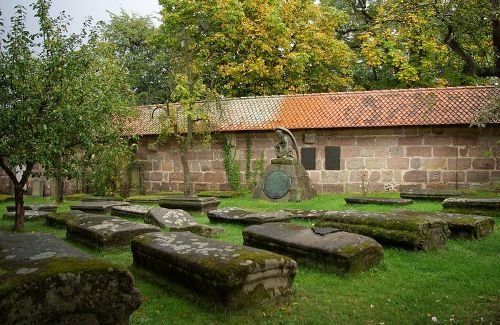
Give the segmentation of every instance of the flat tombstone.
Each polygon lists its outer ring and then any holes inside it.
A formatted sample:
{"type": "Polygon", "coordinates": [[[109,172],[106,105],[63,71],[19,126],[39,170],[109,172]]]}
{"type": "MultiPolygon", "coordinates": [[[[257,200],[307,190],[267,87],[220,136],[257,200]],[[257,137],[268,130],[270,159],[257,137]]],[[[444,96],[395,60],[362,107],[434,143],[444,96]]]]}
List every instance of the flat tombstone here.
{"type": "MultiPolygon", "coordinates": [[[[32,221],[43,220],[50,212],[45,211],[29,210],[25,210],[24,219],[26,221],[32,221]]],[[[15,217],[15,212],[8,212],[4,214],[4,219],[14,219],[15,217]]]]}
{"type": "Polygon", "coordinates": [[[419,200],[443,200],[447,198],[459,196],[463,193],[459,191],[447,190],[434,190],[430,189],[422,190],[418,190],[408,190],[400,192],[400,198],[419,200]]]}
{"type": "Polygon", "coordinates": [[[145,217],[145,222],[162,228],[166,228],[170,231],[190,231],[197,234],[208,237],[223,232],[223,229],[218,227],[212,227],[201,224],[194,220],[190,214],[185,211],[180,209],[153,208],[148,211],[145,217]]]}
{"type": "Polygon", "coordinates": [[[371,238],[357,234],[350,233],[333,229],[320,229],[325,231],[317,231],[316,233],[310,228],[295,224],[279,223],[269,223],[264,225],[255,225],[247,227],[243,230],[244,245],[270,250],[290,256],[304,259],[315,264],[320,263],[339,273],[355,273],[367,270],[380,262],[383,258],[383,247],[371,238]]]}
{"type": "Polygon", "coordinates": [[[134,223],[117,217],[109,217],[98,215],[79,215],[77,218],[67,221],[66,226],[67,232],[66,237],[71,240],[77,241],[91,248],[111,248],[129,245],[133,237],[144,233],[161,231],[158,227],[150,225],[134,223]]]}
{"type": "Polygon", "coordinates": [[[135,287],[132,274],[120,267],[77,250],[61,240],[51,235],[38,233],[12,233],[0,231],[0,324],[128,324],[131,313],[140,306],[141,298],[139,290],[135,287]]]}
{"type": "Polygon", "coordinates": [[[159,202],[160,207],[171,209],[180,209],[190,211],[207,212],[216,208],[220,204],[220,200],[215,197],[186,197],[183,196],[179,197],[172,197],[161,199],[159,202]]]}
{"type": "Polygon", "coordinates": [[[211,223],[212,222],[226,222],[244,224],[260,224],[264,223],[273,222],[287,221],[292,219],[289,213],[284,211],[264,212],[252,212],[237,208],[231,207],[226,207],[208,212],[207,215],[211,223]]]}
{"type": "Polygon", "coordinates": [[[82,202],[69,206],[73,210],[79,210],[88,213],[92,213],[105,214],[109,212],[113,207],[118,206],[127,206],[131,203],[120,201],[86,201],[82,202]]]}
{"type": "Polygon", "coordinates": [[[81,201],[84,202],[92,202],[109,201],[117,201],[117,199],[116,197],[104,196],[97,196],[87,195],[89,196],[85,196],[81,197],[81,201]]]}
{"type": "MultiPolygon", "coordinates": [[[[53,204],[25,204],[24,207],[25,210],[44,211],[50,212],[54,212],[56,211],[58,206],[53,204]]],[[[12,212],[10,211],[15,211],[15,206],[7,206],[7,211],[12,212]]]]}
{"type": "Polygon", "coordinates": [[[445,199],[442,203],[444,210],[448,212],[464,213],[468,213],[498,217],[500,216],[500,197],[495,198],[463,197],[456,197],[454,198],[449,198],[445,199]]]}
{"type": "Polygon", "coordinates": [[[78,210],[70,210],[72,211],[60,212],[56,212],[48,213],[45,217],[46,225],[57,228],[65,228],[68,221],[76,219],[78,217],[84,215],[82,216],[88,215],[83,212],[78,210]]]}
{"type": "Polygon", "coordinates": [[[393,198],[371,197],[346,197],[344,201],[348,204],[372,204],[395,205],[405,205],[412,204],[413,200],[409,199],[393,198]]]}
{"type": "Polygon", "coordinates": [[[137,217],[144,218],[148,212],[151,208],[149,207],[144,206],[140,205],[132,205],[128,206],[113,206],[111,209],[111,215],[121,217],[137,217]]]}
{"type": "Polygon", "coordinates": [[[172,233],[154,233],[137,236],[132,242],[131,246],[135,265],[166,276],[189,287],[195,291],[223,306],[240,307],[275,298],[291,292],[294,277],[296,273],[296,262],[288,257],[258,249],[206,238],[187,232],[176,232],[172,233]]]}
{"type": "Polygon", "coordinates": [[[310,210],[290,209],[283,209],[285,210],[280,210],[278,211],[283,211],[285,212],[294,219],[295,219],[315,220],[320,218],[324,215],[327,210],[310,210]]]}
{"type": "Polygon", "coordinates": [[[446,241],[450,234],[449,228],[447,223],[441,219],[424,216],[409,216],[399,215],[392,213],[376,213],[360,211],[328,211],[317,221],[316,225],[320,227],[333,227],[360,234],[371,237],[381,243],[396,246],[413,250],[429,250],[445,247],[446,241]]]}

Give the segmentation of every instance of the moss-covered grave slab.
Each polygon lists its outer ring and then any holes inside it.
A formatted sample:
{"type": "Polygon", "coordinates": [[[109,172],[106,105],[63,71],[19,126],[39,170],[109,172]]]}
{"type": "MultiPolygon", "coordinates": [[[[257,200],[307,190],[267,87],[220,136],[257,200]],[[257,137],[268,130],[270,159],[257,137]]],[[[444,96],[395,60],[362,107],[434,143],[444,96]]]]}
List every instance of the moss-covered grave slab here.
{"type": "Polygon", "coordinates": [[[134,217],[144,218],[148,212],[151,208],[152,207],[148,207],[140,205],[132,205],[128,206],[115,206],[111,208],[111,215],[121,217],[134,217]]]}
{"type": "Polygon", "coordinates": [[[402,198],[418,200],[437,200],[441,201],[447,198],[460,196],[463,193],[460,191],[451,190],[429,189],[411,189],[405,190],[400,192],[400,197],[402,198]]]}
{"type": "Polygon", "coordinates": [[[293,217],[288,213],[284,211],[262,212],[253,212],[234,207],[226,207],[208,212],[207,215],[211,223],[212,222],[224,222],[244,224],[260,224],[272,222],[279,222],[291,220],[293,217]]]}
{"type": "Polygon", "coordinates": [[[0,324],[128,324],[131,313],[140,306],[141,296],[130,273],[122,268],[77,250],[73,248],[63,241],[49,234],[31,233],[12,233],[0,231],[0,324]]]}
{"type": "MultiPolygon", "coordinates": [[[[58,206],[53,204],[24,204],[24,209],[26,210],[41,211],[54,212],[56,211],[58,206]]],[[[13,205],[11,206],[7,206],[7,211],[11,212],[15,211],[15,206],[13,205]]]]}
{"type": "Polygon", "coordinates": [[[98,215],[85,214],[76,216],[76,218],[68,220],[66,224],[66,237],[71,240],[77,241],[91,248],[111,248],[129,245],[133,237],[142,234],[150,232],[157,232],[161,230],[158,227],[151,225],[135,223],[116,217],[110,217],[98,215]]]}
{"type": "Polygon", "coordinates": [[[224,228],[210,226],[198,223],[190,214],[183,210],[179,209],[155,208],[151,208],[145,216],[145,222],[159,227],[168,229],[170,231],[188,231],[207,237],[222,233],[224,228]]]}
{"type": "Polygon", "coordinates": [[[56,212],[48,213],[45,217],[46,225],[56,228],[65,228],[68,221],[73,220],[78,217],[84,215],[82,216],[88,215],[81,211],[77,210],[73,210],[69,211],[61,212],[56,212]]]}
{"type": "Polygon", "coordinates": [[[319,234],[312,229],[301,225],[284,223],[268,223],[263,225],[255,225],[246,227],[243,231],[244,245],[273,251],[297,258],[302,258],[308,262],[324,264],[330,269],[338,273],[356,273],[367,270],[380,262],[383,258],[383,247],[373,239],[362,235],[340,231],[336,229],[329,229],[324,233],[319,234]]]}
{"type": "Polygon", "coordinates": [[[82,196],[80,200],[83,202],[88,202],[115,201],[122,201],[122,199],[118,197],[112,196],[101,196],[85,195],[87,196],[82,196]]]}
{"type": "Polygon", "coordinates": [[[376,213],[360,211],[328,211],[319,219],[317,219],[316,225],[320,227],[335,227],[346,231],[360,234],[371,237],[381,243],[400,247],[412,250],[427,250],[444,248],[450,231],[447,223],[441,219],[418,215],[414,216],[409,216],[390,213],[376,213]]]}
{"type": "Polygon", "coordinates": [[[365,197],[362,196],[358,197],[346,197],[344,201],[348,204],[372,204],[393,205],[406,205],[414,203],[412,199],[394,198],[372,197],[365,197]]]}
{"type": "Polygon", "coordinates": [[[500,217],[500,197],[494,198],[463,197],[458,197],[454,198],[448,198],[443,201],[442,204],[444,211],[450,212],[485,215],[495,217],[500,217]]]}
{"type": "Polygon", "coordinates": [[[161,199],[159,202],[160,207],[171,209],[180,209],[189,211],[206,212],[210,211],[217,208],[220,203],[219,199],[215,197],[189,197],[183,196],[177,197],[173,196],[168,198],[161,199]]]}
{"type": "Polygon", "coordinates": [[[293,259],[270,252],[250,247],[242,246],[203,237],[187,232],[175,232],[173,233],[154,233],[146,234],[135,237],[131,244],[133,255],[134,264],[179,282],[223,306],[240,307],[275,298],[291,292],[297,265],[293,259]]]}
{"type": "MultiPolygon", "coordinates": [[[[24,220],[27,221],[32,221],[43,220],[50,212],[45,211],[29,210],[25,210],[24,216],[24,220]]],[[[3,218],[6,219],[15,219],[15,212],[8,212],[4,214],[3,218]]]]}
{"type": "Polygon", "coordinates": [[[86,201],[75,204],[70,205],[71,210],[79,210],[88,213],[92,213],[105,214],[109,212],[113,207],[118,206],[127,206],[131,204],[123,201],[86,201]]]}
{"type": "Polygon", "coordinates": [[[447,223],[451,233],[450,237],[454,238],[469,239],[478,239],[486,236],[493,232],[495,224],[495,219],[491,217],[475,215],[462,214],[438,212],[407,211],[396,211],[393,213],[409,216],[423,216],[441,219],[447,223]]]}

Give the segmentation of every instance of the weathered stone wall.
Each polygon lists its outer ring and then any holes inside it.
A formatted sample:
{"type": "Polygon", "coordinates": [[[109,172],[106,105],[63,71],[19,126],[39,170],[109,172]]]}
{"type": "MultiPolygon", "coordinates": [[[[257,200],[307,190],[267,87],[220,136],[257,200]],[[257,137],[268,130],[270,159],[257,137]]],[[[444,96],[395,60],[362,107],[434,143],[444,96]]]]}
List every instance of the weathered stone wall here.
{"type": "MultiPolygon", "coordinates": [[[[320,130],[308,130],[292,131],[300,147],[316,147],[316,169],[307,171],[319,192],[370,192],[390,190],[398,190],[402,188],[432,188],[486,190],[499,188],[500,180],[500,130],[498,126],[480,129],[464,126],[444,127],[411,127],[320,130]],[[340,170],[325,170],[325,146],[341,146],[340,170]]],[[[155,137],[150,136],[142,138],[136,159],[145,161],[144,186],[147,193],[172,190],[182,190],[183,176],[179,152],[174,142],[159,146],[154,143],[155,137]]],[[[223,163],[221,142],[214,141],[209,145],[195,144],[188,155],[194,191],[209,190],[225,190],[230,189],[223,163]]],[[[251,139],[251,165],[255,166],[256,161],[262,158],[264,163],[264,169],[275,156],[274,150],[275,138],[274,132],[241,132],[226,135],[236,150],[236,159],[241,163],[241,181],[245,184],[247,138],[251,139]]]]}

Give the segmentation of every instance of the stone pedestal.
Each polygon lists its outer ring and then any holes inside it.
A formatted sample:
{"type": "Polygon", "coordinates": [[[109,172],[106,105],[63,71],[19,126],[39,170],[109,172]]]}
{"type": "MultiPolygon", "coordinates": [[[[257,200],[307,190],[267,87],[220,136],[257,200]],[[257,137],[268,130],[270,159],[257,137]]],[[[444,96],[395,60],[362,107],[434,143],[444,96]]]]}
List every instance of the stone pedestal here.
{"type": "Polygon", "coordinates": [[[297,159],[279,158],[271,160],[271,165],[266,168],[265,173],[257,185],[252,195],[253,199],[268,199],[274,201],[290,201],[297,202],[313,198],[317,195],[317,191],[313,186],[311,181],[305,169],[297,159]]]}

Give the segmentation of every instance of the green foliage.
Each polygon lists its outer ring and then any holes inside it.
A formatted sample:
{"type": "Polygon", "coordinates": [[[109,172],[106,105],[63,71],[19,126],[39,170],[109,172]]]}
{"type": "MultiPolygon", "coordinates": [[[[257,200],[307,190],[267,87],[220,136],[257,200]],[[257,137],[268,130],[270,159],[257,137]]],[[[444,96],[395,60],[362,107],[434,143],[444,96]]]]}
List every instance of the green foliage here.
{"type": "Polygon", "coordinates": [[[254,161],[253,168],[253,170],[251,174],[251,184],[252,188],[255,188],[256,187],[258,178],[259,178],[263,175],[264,171],[264,159],[262,155],[261,157],[260,157],[254,161]]]}
{"type": "Polygon", "coordinates": [[[247,186],[247,190],[252,190],[253,187],[251,181],[251,171],[252,145],[251,138],[247,137],[246,139],[246,143],[245,168],[245,179],[247,186]]]}
{"type": "Polygon", "coordinates": [[[233,147],[228,139],[223,135],[221,136],[222,144],[223,160],[224,166],[229,183],[235,191],[241,191],[241,171],[240,162],[234,158],[237,152],[233,151],[233,147]]]}

